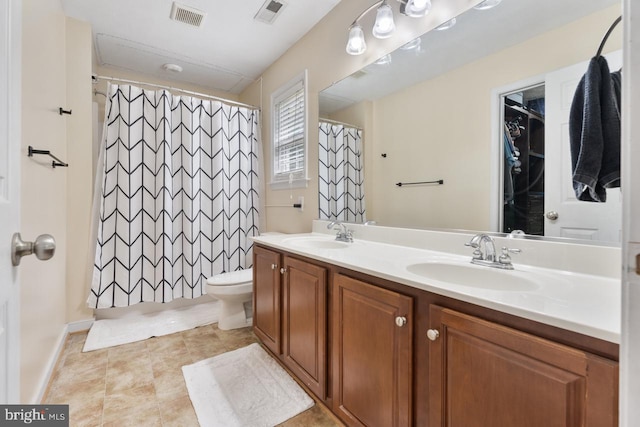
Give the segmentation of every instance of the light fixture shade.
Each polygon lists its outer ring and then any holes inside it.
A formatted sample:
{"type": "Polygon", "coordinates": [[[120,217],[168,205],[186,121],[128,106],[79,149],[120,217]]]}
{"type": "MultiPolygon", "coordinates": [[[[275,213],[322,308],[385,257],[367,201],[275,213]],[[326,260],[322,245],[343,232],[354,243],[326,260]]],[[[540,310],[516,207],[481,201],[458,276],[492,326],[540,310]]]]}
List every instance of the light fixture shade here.
{"type": "Polygon", "coordinates": [[[435,28],[435,30],[442,31],[447,30],[451,28],[455,25],[457,21],[455,17],[447,21],[435,28]]]}
{"type": "Polygon", "coordinates": [[[406,4],[404,13],[408,16],[413,17],[422,17],[429,13],[431,9],[431,0],[408,0],[406,4]]]}
{"type": "Polygon", "coordinates": [[[366,48],[366,44],[363,31],[360,25],[353,25],[349,31],[349,35],[347,44],[346,48],[346,52],[351,55],[359,55],[365,52],[366,48]]]}
{"type": "Polygon", "coordinates": [[[400,47],[400,49],[405,50],[414,50],[419,51],[420,49],[421,43],[421,39],[422,38],[418,37],[400,47]]]}
{"type": "Polygon", "coordinates": [[[387,54],[385,55],[374,62],[374,64],[379,65],[386,65],[391,64],[392,60],[392,58],[390,54],[387,54]]]}
{"type": "Polygon", "coordinates": [[[500,4],[502,0],[486,0],[473,7],[475,8],[473,9],[480,10],[487,10],[492,8],[500,4]]]}
{"type": "Polygon", "coordinates": [[[395,25],[393,17],[393,12],[391,7],[385,2],[378,7],[377,11],[376,18],[372,31],[373,35],[377,38],[382,39],[391,37],[391,36],[395,30],[395,25]]]}

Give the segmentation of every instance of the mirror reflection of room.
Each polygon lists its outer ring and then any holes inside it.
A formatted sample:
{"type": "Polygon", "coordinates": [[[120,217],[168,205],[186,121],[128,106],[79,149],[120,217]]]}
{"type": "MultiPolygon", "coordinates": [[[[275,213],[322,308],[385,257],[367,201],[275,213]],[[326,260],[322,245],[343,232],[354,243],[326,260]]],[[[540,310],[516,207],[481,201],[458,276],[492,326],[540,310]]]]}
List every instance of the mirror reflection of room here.
{"type": "Polygon", "coordinates": [[[544,84],[529,89],[507,95],[503,98],[504,106],[503,112],[504,116],[504,202],[503,225],[502,231],[509,233],[515,230],[520,230],[531,235],[544,235],[544,222],[543,218],[544,204],[544,155],[545,151],[544,128],[544,113],[545,109],[544,84]]]}
{"type": "Polygon", "coordinates": [[[320,118],[319,127],[319,219],[345,222],[362,223],[366,222],[365,209],[363,151],[363,131],[354,125],[320,118]]]}
{"type": "MultiPolygon", "coordinates": [[[[397,49],[383,63],[373,63],[319,92],[320,116],[356,124],[366,132],[365,157],[366,213],[380,225],[425,229],[450,229],[501,232],[517,229],[534,235],[586,240],[608,245],[618,243],[621,220],[619,189],[607,189],[607,202],[597,207],[574,203],[569,152],[550,159],[550,151],[561,146],[550,142],[564,139],[562,123],[570,105],[576,87],[611,23],[620,15],[619,2],[609,0],[565,1],[543,0],[502,1],[497,7],[483,11],[472,9],[456,17],[456,23],[445,30],[428,32],[410,49],[397,49]],[[545,109],[540,136],[545,142],[544,156],[531,160],[532,172],[542,173],[527,197],[527,211],[537,216],[527,224],[525,217],[505,227],[502,158],[504,121],[501,96],[534,88],[544,91],[545,109]],[[565,219],[608,217],[607,231],[597,226],[575,224],[565,219]],[[398,188],[394,183],[435,180],[444,179],[444,185],[398,188]],[[556,74],[563,70],[572,70],[572,77],[556,74]],[[551,195],[556,201],[548,203],[551,195]],[[585,209],[596,212],[586,214],[585,209]]],[[[622,27],[612,32],[603,52],[607,58],[621,47],[622,27]]]]}

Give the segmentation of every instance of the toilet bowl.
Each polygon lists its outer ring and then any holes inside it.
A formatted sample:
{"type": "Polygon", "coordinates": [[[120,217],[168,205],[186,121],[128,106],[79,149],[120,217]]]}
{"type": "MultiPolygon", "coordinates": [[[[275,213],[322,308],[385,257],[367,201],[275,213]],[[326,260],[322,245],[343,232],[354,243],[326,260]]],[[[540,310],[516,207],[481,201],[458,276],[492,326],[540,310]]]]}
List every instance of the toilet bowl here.
{"type": "Polygon", "coordinates": [[[252,318],[251,314],[247,315],[247,312],[251,313],[251,306],[253,287],[253,271],[251,267],[247,269],[219,274],[207,279],[206,284],[206,290],[207,294],[213,296],[221,302],[218,324],[218,328],[222,330],[228,330],[251,326],[252,318]]]}

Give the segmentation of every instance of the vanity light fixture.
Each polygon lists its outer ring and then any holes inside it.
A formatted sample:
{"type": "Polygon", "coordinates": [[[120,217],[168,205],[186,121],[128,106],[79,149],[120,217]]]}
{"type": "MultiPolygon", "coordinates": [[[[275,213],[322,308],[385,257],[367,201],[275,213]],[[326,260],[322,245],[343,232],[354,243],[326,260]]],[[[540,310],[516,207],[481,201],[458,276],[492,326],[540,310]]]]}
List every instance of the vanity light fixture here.
{"type": "Polygon", "coordinates": [[[384,0],[382,4],[377,8],[376,19],[372,31],[372,33],[376,38],[383,39],[391,37],[391,36],[395,30],[395,25],[394,21],[392,8],[387,4],[386,0],[384,0]]]}
{"type": "Polygon", "coordinates": [[[502,0],[486,0],[473,7],[475,8],[473,9],[480,10],[487,10],[492,8],[495,7],[500,4],[502,0]]]}
{"type": "MultiPolygon", "coordinates": [[[[380,39],[391,37],[395,30],[395,24],[392,6],[388,4],[388,0],[379,0],[363,11],[353,22],[349,28],[349,34],[346,49],[347,53],[353,55],[359,55],[365,52],[366,48],[366,44],[363,30],[359,23],[360,19],[372,10],[376,9],[376,17],[372,32],[373,36],[380,39]]],[[[431,0],[398,0],[401,4],[399,12],[411,17],[421,17],[426,15],[431,9],[431,0]]]]}
{"type": "Polygon", "coordinates": [[[358,24],[354,23],[349,30],[349,35],[348,42],[346,48],[346,52],[351,55],[359,55],[363,53],[366,49],[366,44],[362,27],[358,24]]]}
{"type": "Polygon", "coordinates": [[[408,0],[404,6],[404,9],[403,13],[411,17],[422,17],[426,15],[430,11],[431,7],[431,0],[408,0]]]}

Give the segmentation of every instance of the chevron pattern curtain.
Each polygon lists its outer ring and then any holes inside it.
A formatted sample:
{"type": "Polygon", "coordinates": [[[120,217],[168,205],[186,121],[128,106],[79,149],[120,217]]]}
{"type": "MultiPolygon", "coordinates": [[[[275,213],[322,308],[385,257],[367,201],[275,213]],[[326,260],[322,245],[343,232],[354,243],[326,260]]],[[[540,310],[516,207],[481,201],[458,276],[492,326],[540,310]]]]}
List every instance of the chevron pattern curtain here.
{"type": "Polygon", "coordinates": [[[362,223],[366,221],[365,211],[363,161],[362,152],[362,131],[356,128],[321,121],[319,125],[319,212],[320,219],[362,223]]]}
{"type": "Polygon", "coordinates": [[[252,243],[249,238],[258,234],[258,166],[259,132],[258,111],[195,98],[175,96],[166,91],[151,91],[131,86],[110,85],[100,165],[102,172],[96,250],[92,286],[87,305],[96,308],[121,307],[143,302],[165,303],[177,298],[195,298],[203,294],[203,283],[210,275],[252,267],[252,243]]]}

